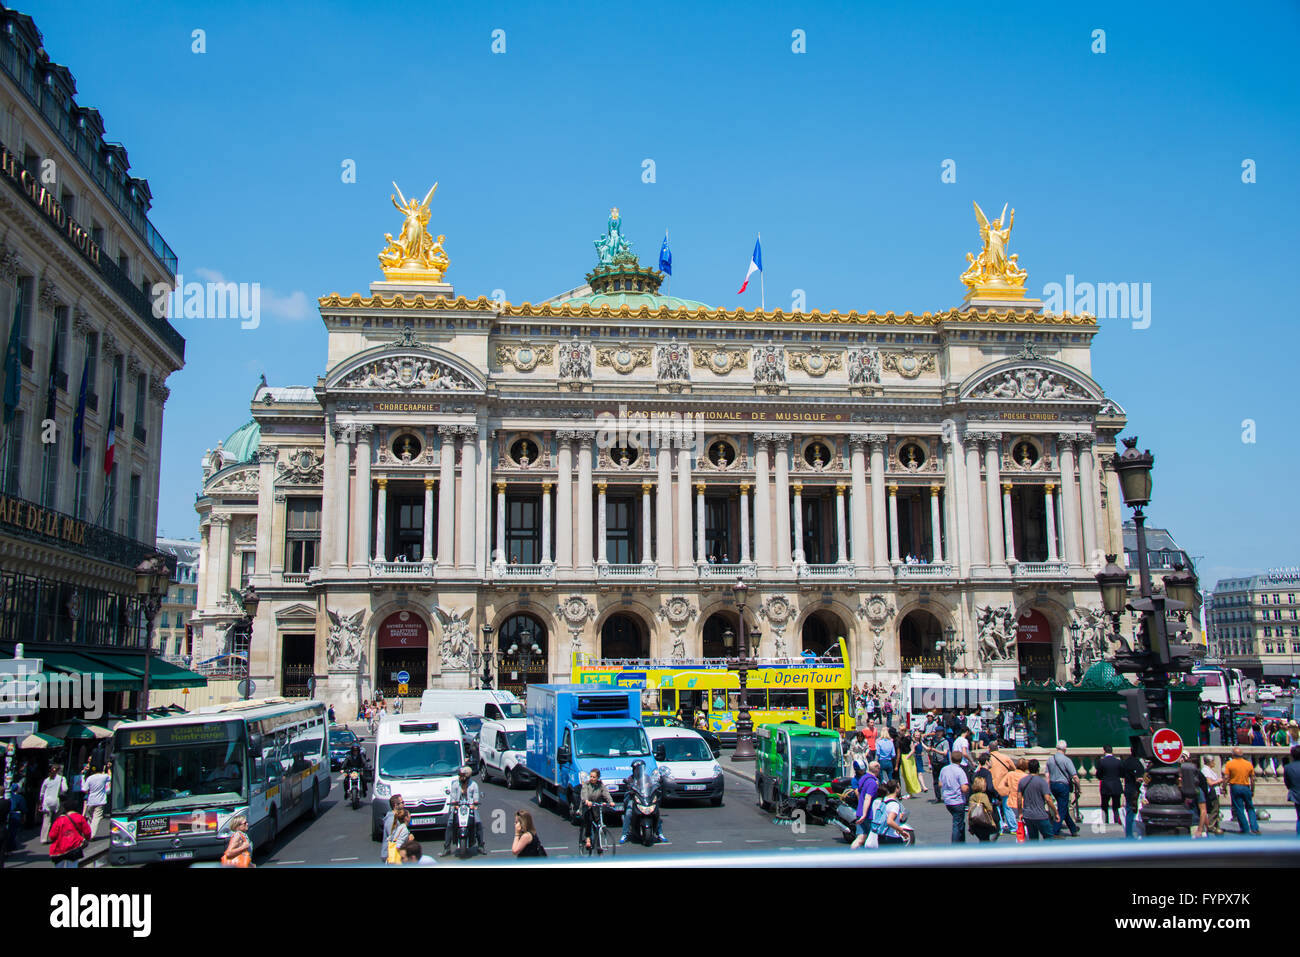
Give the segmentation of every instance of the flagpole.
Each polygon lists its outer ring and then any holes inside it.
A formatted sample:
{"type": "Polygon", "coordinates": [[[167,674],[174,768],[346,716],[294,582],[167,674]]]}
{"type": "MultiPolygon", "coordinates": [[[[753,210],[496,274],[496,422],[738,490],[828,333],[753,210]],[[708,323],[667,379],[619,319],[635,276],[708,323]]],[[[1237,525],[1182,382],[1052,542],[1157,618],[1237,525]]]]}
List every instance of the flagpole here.
{"type": "MultiPolygon", "coordinates": [[[[761,311],[765,311],[765,294],[764,271],[761,267],[760,270],[760,291],[761,311]]],[[[758,239],[761,244],[761,233],[758,233],[758,239]]]]}

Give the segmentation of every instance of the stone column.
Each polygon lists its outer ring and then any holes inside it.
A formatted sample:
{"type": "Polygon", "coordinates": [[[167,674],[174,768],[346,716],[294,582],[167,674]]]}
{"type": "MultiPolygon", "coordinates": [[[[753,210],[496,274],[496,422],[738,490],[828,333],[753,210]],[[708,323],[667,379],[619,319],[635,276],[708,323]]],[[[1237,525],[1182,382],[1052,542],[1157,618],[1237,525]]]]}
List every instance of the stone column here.
{"type": "Polygon", "coordinates": [[[890,560],[893,565],[901,564],[897,498],[898,486],[894,484],[888,485],[889,507],[890,555],[890,560]]]}
{"type": "Polygon", "coordinates": [[[665,445],[656,452],[657,480],[656,498],[657,502],[657,513],[656,518],[657,534],[655,558],[660,568],[666,569],[674,566],[672,538],[672,465],[670,448],[665,445]]]}
{"type": "Polygon", "coordinates": [[[677,563],[679,568],[691,568],[693,564],[693,553],[694,537],[692,533],[693,523],[692,516],[693,512],[690,493],[691,477],[691,454],[689,448],[678,449],[677,504],[677,563]]]}
{"type": "Polygon", "coordinates": [[[1058,556],[1056,536],[1056,527],[1054,493],[1055,485],[1051,483],[1047,483],[1044,488],[1046,516],[1046,530],[1048,561],[1052,562],[1059,561],[1058,556]]]}
{"type": "Polygon", "coordinates": [[[786,571],[790,570],[792,557],[791,521],[791,505],[789,483],[789,447],[792,437],[790,433],[774,433],[774,438],[776,461],[776,558],[778,570],[786,571]]]}
{"type": "Polygon", "coordinates": [[[750,562],[752,558],[750,543],[749,500],[749,483],[741,482],[739,488],[740,548],[739,562],[744,563],[750,562]]]}
{"type": "Polygon", "coordinates": [[[371,505],[371,441],[374,431],[373,425],[360,425],[355,428],[356,444],[356,476],[353,525],[353,533],[356,537],[352,550],[353,563],[359,567],[365,567],[370,553],[371,505]]]}
{"type": "Polygon", "coordinates": [[[967,432],[965,438],[967,498],[967,513],[970,529],[970,561],[973,566],[987,566],[989,561],[987,533],[985,527],[983,501],[981,486],[980,445],[983,440],[981,432],[967,432]]]}
{"type": "Polygon", "coordinates": [[[1087,433],[1078,435],[1079,488],[1082,508],[1083,548],[1083,564],[1090,564],[1099,561],[1097,536],[1098,518],[1098,493],[1093,446],[1093,437],[1087,433]]]}
{"type": "Polygon", "coordinates": [[[597,484],[598,495],[597,508],[597,526],[598,530],[597,541],[598,551],[596,557],[596,564],[603,564],[608,563],[608,556],[607,541],[608,537],[607,524],[607,483],[602,481],[597,484]]]}
{"type": "Polygon", "coordinates": [[[551,546],[551,498],[552,482],[542,482],[542,532],[540,564],[549,564],[553,562],[551,546]]]}
{"type": "Polygon", "coordinates": [[[348,546],[349,466],[352,431],[350,427],[337,424],[334,428],[335,448],[335,467],[333,496],[334,520],[334,553],[331,564],[337,568],[347,565],[348,546]]]}
{"type": "Polygon", "coordinates": [[[941,565],[944,561],[944,553],[942,545],[942,532],[940,502],[940,493],[943,486],[933,483],[930,488],[931,496],[932,546],[931,561],[941,565]]]}
{"type": "Polygon", "coordinates": [[[990,567],[1000,569],[1006,562],[1002,516],[1002,502],[1000,492],[1000,434],[990,434],[986,442],[985,453],[986,487],[986,507],[988,522],[988,541],[990,557],[990,567]]]}
{"type": "Polygon", "coordinates": [[[225,514],[214,514],[210,521],[210,540],[215,539],[214,569],[215,576],[210,604],[215,605],[226,600],[229,594],[230,568],[231,559],[230,548],[230,516],[225,514]]]}
{"type": "Polygon", "coordinates": [[[1009,564],[1017,562],[1017,557],[1015,553],[1013,511],[1011,497],[1012,483],[1003,483],[1002,488],[1004,521],[1005,539],[1005,554],[1006,560],[1009,564]]]}
{"type": "Polygon", "coordinates": [[[852,556],[857,568],[863,568],[869,565],[871,561],[868,549],[868,500],[866,478],[866,435],[854,434],[849,439],[851,454],[852,524],[852,556]]]}
{"type": "MultiPolygon", "coordinates": [[[[376,480],[377,490],[377,503],[375,519],[375,544],[373,556],[375,561],[380,562],[386,561],[386,528],[387,506],[387,490],[388,478],[382,477],[376,480]]],[[[432,483],[426,479],[425,513],[425,527],[431,529],[431,518],[429,511],[432,483]]],[[[427,541],[421,551],[428,561],[427,541]]]]}
{"type": "Polygon", "coordinates": [[[1070,565],[1077,567],[1083,564],[1079,491],[1075,478],[1075,447],[1076,435],[1063,433],[1058,436],[1058,456],[1061,474],[1062,514],[1062,534],[1064,542],[1066,558],[1070,565]]]}
{"type": "Polygon", "coordinates": [[[559,569],[573,568],[573,533],[574,522],[572,489],[573,483],[573,455],[572,444],[577,434],[571,430],[560,430],[556,432],[558,441],[556,514],[555,527],[555,561],[559,569]]]}
{"type": "Polygon", "coordinates": [[[769,470],[769,448],[770,436],[766,434],[754,434],[755,446],[755,561],[759,568],[772,569],[773,563],[771,517],[771,492],[769,470]]]}
{"type": "Polygon", "coordinates": [[[696,483],[696,525],[697,529],[696,540],[696,560],[697,564],[707,563],[706,513],[705,496],[706,485],[702,481],[696,483]]]}
{"type": "MultiPolygon", "coordinates": [[[[422,550],[422,561],[428,563],[434,562],[433,545],[433,519],[435,478],[424,478],[424,500],[422,550]]],[[[383,561],[387,552],[384,540],[386,525],[386,480],[380,480],[380,491],[379,524],[377,532],[377,544],[376,558],[383,561]]]]}
{"type": "Polygon", "coordinates": [[[848,562],[847,545],[846,510],[845,495],[846,487],[844,483],[836,483],[837,525],[837,563],[844,564],[848,562]]]}
{"type": "Polygon", "coordinates": [[[877,570],[889,568],[889,561],[887,557],[886,498],[884,456],[888,435],[873,433],[866,436],[871,445],[871,481],[873,564],[877,570]]]}
{"type": "Polygon", "coordinates": [[[793,510],[794,530],[793,541],[794,545],[793,558],[794,562],[801,564],[806,562],[806,556],[804,550],[803,522],[802,511],[802,481],[796,481],[792,483],[793,495],[793,510]]]}
{"type": "Polygon", "coordinates": [[[439,507],[439,536],[437,562],[441,569],[451,569],[455,563],[455,446],[457,430],[455,426],[441,425],[437,430],[441,439],[440,460],[440,478],[438,491],[439,507]]]}
{"type": "Polygon", "coordinates": [[[460,565],[471,569],[475,567],[476,558],[478,452],[476,427],[467,425],[457,428],[461,438],[460,501],[460,565]]]}
{"type": "Polygon", "coordinates": [[[274,467],[278,454],[276,448],[259,448],[257,455],[259,470],[259,488],[256,539],[256,566],[259,571],[266,572],[273,568],[272,553],[272,534],[274,499],[274,467]]]}
{"type": "Polygon", "coordinates": [[[495,553],[492,557],[492,561],[496,563],[506,563],[510,560],[505,550],[506,502],[506,495],[507,483],[499,480],[496,484],[496,507],[497,513],[496,518],[495,553]]]}
{"type": "Polygon", "coordinates": [[[967,515],[967,485],[963,444],[954,426],[945,426],[943,440],[948,447],[945,464],[944,506],[943,515],[946,531],[944,546],[946,561],[954,566],[956,573],[964,577],[969,574],[970,556],[969,521],[967,515]]]}
{"type": "Polygon", "coordinates": [[[640,560],[643,565],[652,562],[652,526],[651,503],[651,491],[653,487],[653,482],[644,479],[641,486],[642,494],[641,504],[642,512],[642,528],[640,554],[640,560]]]}
{"type": "Polygon", "coordinates": [[[578,508],[578,567],[590,571],[593,567],[593,444],[595,433],[589,430],[580,430],[576,434],[579,441],[577,502],[578,508]]]}

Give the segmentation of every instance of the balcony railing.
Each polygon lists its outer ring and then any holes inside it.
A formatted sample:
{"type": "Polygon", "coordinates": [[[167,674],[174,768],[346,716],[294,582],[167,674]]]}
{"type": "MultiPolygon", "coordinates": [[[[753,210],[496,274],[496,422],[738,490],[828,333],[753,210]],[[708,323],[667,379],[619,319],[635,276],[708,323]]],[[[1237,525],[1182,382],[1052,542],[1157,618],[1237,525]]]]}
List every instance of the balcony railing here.
{"type": "MultiPolygon", "coordinates": [[[[71,515],[43,507],[37,503],[7,493],[4,498],[17,506],[14,511],[15,521],[0,525],[0,532],[65,551],[79,554],[108,563],[133,569],[144,559],[159,554],[153,546],[130,538],[71,515]]],[[[176,555],[162,555],[168,562],[169,574],[175,574],[176,555]]]]}
{"type": "Polygon", "coordinates": [[[286,573],[282,575],[282,580],[284,584],[305,584],[309,578],[309,573],[286,573]]]}
{"type": "Polygon", "coordinates": [[[643,580],[657,578],[657,564],[653,563],[629,564],[615,564],[600,562],[597,566],[599,580],[643,580]]]}
{"type": "Polygon", "coordinates": [[[1069,563],[1058,561],[1056,562],[1022,562],[1013,566],[1013,578],[1049,578],[1062,576],[1069,573],[1069,563]]]}
{"type": "Polygon", "coordinates": [[[899,580],[914,579],[939,579],[953,577],[953,565],[946,563],[931,563],[929,564],[901,564],[896,567],[896,576],[899,580]]]}
{"type": "Polygon", "coordinates": [[[370,561],[370,572],[373,577],[402,578],[432,577],[434,570],[434,562],[385,562],[370,561]]]}
{"type": "Polygon", "coordinates": [[[803,580],[818,581],[837,580],[854,577],[856,573],[855,564],[850,562],[830,564],[801,564],[797,566],[798,579],[803,580]]]}
{"type": "Polygon", "coordinates": [[[751,580],[757,577],[757,565],[753,563],[740,563],[718,564],[702,563],[697,565],[699,580],[733,580],[738,579],[751,580]]]}
{"type": "Polygon", "coordinates": [[[552,563],[540,564],[497,564],[492,566],[492,577],[497,580],[506,581],[554,581],[556,566],[552,563]]]}

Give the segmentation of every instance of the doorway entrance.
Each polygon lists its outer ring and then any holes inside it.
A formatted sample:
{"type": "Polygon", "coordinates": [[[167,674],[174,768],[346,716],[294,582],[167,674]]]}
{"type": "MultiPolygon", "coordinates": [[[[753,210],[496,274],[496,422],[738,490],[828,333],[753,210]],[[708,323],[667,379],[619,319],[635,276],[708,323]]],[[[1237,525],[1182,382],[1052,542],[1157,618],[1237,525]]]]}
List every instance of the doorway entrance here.
{"type": "Polygon", "coordinates": [[[427,687],[428,663],[428,626],[418,615],[409,611],[400,611],[388,616],[379,626],[376,644],[377,652],[375,684],[376,692],[387,698],[398,697],[403,671],[408,679],[405,697],[419,698],[427,687]]]}

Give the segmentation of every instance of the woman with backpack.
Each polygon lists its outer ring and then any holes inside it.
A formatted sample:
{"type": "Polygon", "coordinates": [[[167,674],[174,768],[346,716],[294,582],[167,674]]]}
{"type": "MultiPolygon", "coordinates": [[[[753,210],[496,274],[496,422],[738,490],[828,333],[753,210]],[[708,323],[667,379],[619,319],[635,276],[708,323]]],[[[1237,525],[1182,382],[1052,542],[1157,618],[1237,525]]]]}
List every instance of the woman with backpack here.
{"type": "Polygon", "coordinates": [[[898,798],[899,786],[897,781],[890,781],[880,785],[871,817],[871,829],[878,846],[899,845],[910,843],[911,836],[909,830],[904,827],[907,815],[898,798]]]}
{"type": "Polygon", "coordinates": [[[80,814],[80,799],[74,796],[64,799],[49,828],[50,846],[50,858],[55,867],[76,867],[84,855],[84,850],[91,837],[89,822],[80,814]]]}
{"type": "Polygon", "coordinates": [[[998,820],[987,792],[987,778],[978,774],[974,779],[973,788],[968,807],[968,829],[981,843],[988,842],[999,834],[998,820]]]}

